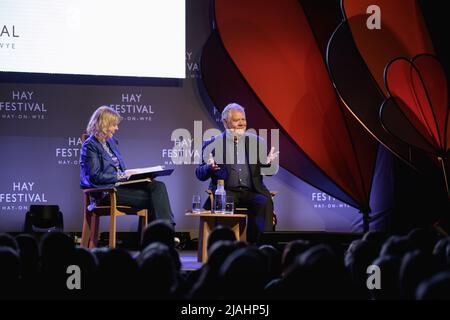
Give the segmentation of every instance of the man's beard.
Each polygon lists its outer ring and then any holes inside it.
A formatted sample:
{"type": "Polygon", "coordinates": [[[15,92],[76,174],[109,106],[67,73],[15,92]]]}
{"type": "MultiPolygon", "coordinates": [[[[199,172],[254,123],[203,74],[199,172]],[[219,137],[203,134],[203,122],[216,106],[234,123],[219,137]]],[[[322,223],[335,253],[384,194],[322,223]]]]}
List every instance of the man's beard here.
{"type": "Polygon", "coordinates": [[[232,135],[237,137],[241,137],[245,135],[246,129],[244,128],[240,128],[236,129],[228,129],[232,135]]]}

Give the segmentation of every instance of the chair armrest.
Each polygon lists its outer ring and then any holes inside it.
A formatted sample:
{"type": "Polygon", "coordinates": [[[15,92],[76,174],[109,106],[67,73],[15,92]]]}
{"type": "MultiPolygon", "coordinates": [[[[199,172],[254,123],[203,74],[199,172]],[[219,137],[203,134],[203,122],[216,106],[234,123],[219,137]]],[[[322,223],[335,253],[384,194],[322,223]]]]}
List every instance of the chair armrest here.
{"type": "MultiPolygon", "coordinates": [[[[116,193],[117,189],[113,187],[108,187],[110,188],[98,188],[82,189],[83,192],[85,196],[86,202],[87,203],[89,203],[90,199],[90,193],[108,192],[110,197],[109,202],[110,200],[110,207],[114,207],[116,203],[116,196],[115,191],[116,193]]],[[[95,201],[93,203],[91,200],[91,204],[88,205],[87,208],[88,211],[92,211],[97,205],[95,201]]]]}
{"type": "Polygon", "coordinates": [[[112,193],[117,191],[117,189],[113,187],[109,187],[111,188],[98,188],[82,189],[83,193],[87,194],[89,193],[106,192],[112,193]]]}
{"type": "Polygon", "coordinates": [[[206,193],[208,193],[210,201],[210,205],[212,209],[214,206],[214,195],[212,191],[213,190],[208,189],[207,188],[206,193]]]}

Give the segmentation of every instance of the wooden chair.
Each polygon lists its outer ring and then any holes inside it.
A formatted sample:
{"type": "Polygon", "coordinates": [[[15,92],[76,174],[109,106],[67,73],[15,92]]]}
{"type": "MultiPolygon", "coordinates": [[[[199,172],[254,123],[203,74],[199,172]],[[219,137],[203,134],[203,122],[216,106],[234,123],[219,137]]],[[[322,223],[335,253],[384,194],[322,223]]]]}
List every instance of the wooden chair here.
{"type": "MultiPolygon", "coordinates": [[[[214,206],[214,195],[212,191],[213,190],[207,189],[206,192],[208,193],[211,205],[211,208],[215,207],[214,206]]],[[[236,206],[235,211],[235,213],[242,214],[247,214],[248,212],[248,208],[243,207],[237,208],[236,206]]],[[[277,217],[275,211],[273,213],[273,231],[275,231],[276,226],[278,222],[277,217]]],[[[278,192],[274,191],[272,191],[270,192],[272,199],[276,196],[278,192]]]]}
{"type": "Polygon", "coordinates": [[[143,231],[148,222],[148,209],[140,209],[127,206],[121,206],[116,204],[116,188],[96,188],[94,189],[83,189],[84,199],[84,218],[81,243],[81,247],[93,248],[97,246],[99,234],[99,225],[101,216],[110,216],[109,231],[109,248],[116,248],[116,216],[135,215],[139,216],[139,223],[138,227],[139,239],[142,238],[143,231]],[[110,201],[109,205],[101,206],[96,206],[90,202],[90,193],[108,192],[110,197],[110,201]]]}

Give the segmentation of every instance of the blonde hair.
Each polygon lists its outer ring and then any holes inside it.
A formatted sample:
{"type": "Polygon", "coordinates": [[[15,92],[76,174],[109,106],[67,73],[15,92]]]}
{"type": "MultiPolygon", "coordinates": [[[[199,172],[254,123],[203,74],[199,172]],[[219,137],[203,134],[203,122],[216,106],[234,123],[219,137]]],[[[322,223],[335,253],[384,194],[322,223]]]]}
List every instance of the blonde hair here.
{"type": "Polygon", "coordinates": [[[106,134],[106,130],[112,125],[117,124],[123,119],[118,112],[114,110],[107,106],[102,106],[95,110],[91,117],[87,126],[86,131],[88,135],[92,135],[103,138],[106,134]]]}

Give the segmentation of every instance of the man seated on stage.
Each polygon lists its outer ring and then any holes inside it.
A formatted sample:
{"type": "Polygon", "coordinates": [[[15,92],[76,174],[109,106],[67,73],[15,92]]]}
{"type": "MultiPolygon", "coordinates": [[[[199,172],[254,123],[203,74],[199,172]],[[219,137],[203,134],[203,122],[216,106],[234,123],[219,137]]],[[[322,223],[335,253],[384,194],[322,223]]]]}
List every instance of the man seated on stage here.
{"type": "MultiPolygon", "coordinates": [[[[249,242],[256,242],[263,231],[271,231],[273,227],[273,202],[269,191],[264,184],[261,169],[271,167],[271,162],[277,158],[278,154],[272,146],[269,154],[262,159],[258,158],[259,149],[264,145],[262,150],[266,150],[265,142],[257,136],[246,132],[247,123],[244,108],[238,104],[232,103],[225,107],[222,113],[222,120],[226,130],[221,135],[213,137],[204,143],[202,150],[203,159],[202,164],[196,168],[196,175],[199,180],[204,181],[211,179],[210,188],[214,193],[217,187],[218,180],[224,180],[226,195],[234,197],[235,207],[244,207],[248,208],[247,238],[249,242]]],[[[210,204],[207,200],[204,209],[210,209],[210,204]]]]}

